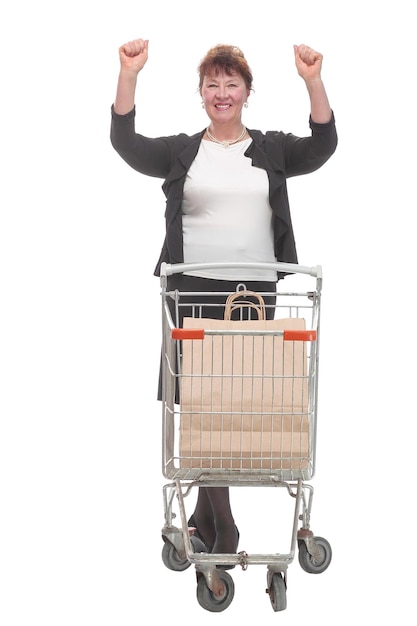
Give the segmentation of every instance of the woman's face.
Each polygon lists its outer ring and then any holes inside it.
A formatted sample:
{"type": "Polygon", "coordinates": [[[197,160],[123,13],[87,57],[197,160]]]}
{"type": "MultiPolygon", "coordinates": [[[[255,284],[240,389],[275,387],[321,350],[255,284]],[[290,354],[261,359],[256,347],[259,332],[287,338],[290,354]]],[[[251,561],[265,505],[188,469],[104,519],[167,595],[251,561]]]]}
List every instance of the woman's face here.
{"type": "Polygon", "coordinates": [[[236,73],[229,75],[223,72],[213,75],[205,75],[201,89],[201,95],[208,117],[215,123],[227,123],[240,121],[241,117],[242,108],[248,97],[249,93],[243,78],[240,74],[236,73]]]}

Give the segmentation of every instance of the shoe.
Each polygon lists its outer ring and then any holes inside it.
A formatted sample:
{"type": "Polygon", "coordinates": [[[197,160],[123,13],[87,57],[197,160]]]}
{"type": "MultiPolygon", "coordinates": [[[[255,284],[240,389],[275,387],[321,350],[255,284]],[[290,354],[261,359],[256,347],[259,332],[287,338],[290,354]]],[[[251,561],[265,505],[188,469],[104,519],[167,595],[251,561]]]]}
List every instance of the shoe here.
{"type": "MultiPolygon", "coordinates": [[[[202,542],[206,546],[206,550],[208,553],[212,553],[213,547],[208,546],[202,535],[199,532],[196,526],[195,521],[192,514],[187,523],[190,530],[193,530],[192,535],[202,542]]],[[[230,570],[235,568],[235,564],[217,564],[216,568],[224,570],[230,570]]],[[[237,526],[234,527],[236,528],[238,543],[240,538],[240,534],[237,526]]],[[[202,549],[198,551],[203,551],[202,549]]],[[[237,552],[237,545],[236,550],[237,552]]]]}
{"type": "MultiPolygon", "coordinates": [[[[192,530],[191,535],[197,538],[206,548],[204,551],[209,552],[211,551],[207,545],[206,542],[202,536],[199,532],[196,526],[193,515],[189,518],[187,524],[190,532],[192,530]]],[[[199,550],[202,551],[204,550],[199,550]]]]}
{"type": "MultiPolygon", "coordinates": [[[[235,568],[235,564],[217,564],[216,567],[217,569],[224,570],[230,570],[235,568]]],[[[235,552],[237,552],[237,549],[240,537],[240,534],[238,529],[236,525],[235,527],[236,529],[238,542],[236,548],[235,552]]]]}
{"type": "Polygon", "coordinates": [[[205,546],[204,542],[200,541],[202,540],[194,534],[192,534],[190,538],[191,545],[195,553],[208,553],[207,547],[205,546]]]}

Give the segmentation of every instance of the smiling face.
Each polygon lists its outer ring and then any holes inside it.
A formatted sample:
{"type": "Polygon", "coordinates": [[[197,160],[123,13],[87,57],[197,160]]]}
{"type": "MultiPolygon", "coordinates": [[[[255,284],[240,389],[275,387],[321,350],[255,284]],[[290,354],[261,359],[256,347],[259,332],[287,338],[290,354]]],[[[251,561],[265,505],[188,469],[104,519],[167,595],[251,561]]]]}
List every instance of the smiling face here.
{"type": "Polygon", "coordinates": [[[226,124],[239,126],[241,123],[241,114],[243,106],[249,95],[249,91],[242,76],[236,72],[227,73],[220,71],[213,75],[209,74],[204,76],[203,82],[200,91],[207,114],[213,124],[226,124]]]}

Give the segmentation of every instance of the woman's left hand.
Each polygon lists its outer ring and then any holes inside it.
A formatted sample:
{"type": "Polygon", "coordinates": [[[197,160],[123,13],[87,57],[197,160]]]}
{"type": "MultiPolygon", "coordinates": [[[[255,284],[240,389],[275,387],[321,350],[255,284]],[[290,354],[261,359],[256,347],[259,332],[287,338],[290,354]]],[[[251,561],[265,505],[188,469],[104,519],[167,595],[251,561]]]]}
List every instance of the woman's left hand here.
{"type": "Polygon", "coordinates": [[[320,78],[323,56],[322,54],[303,44],[294,46],[295,61],[298,73],[305,81],[320,78]]]}

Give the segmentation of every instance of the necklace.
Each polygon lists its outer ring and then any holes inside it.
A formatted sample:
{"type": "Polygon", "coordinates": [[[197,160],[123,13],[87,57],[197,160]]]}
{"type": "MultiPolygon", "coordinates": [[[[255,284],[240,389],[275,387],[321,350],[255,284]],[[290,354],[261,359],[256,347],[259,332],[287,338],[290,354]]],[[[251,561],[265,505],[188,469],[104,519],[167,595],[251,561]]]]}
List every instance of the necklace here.
{"type": "Polygon", "coordinates": [[[233,140],[229,140],[221,141],[217,139],[210,133],[209,128],[210,127],[207,127],[206,132],[209,139],[213,142],[223,146],[223,147],[228,148],[229,146],[234,144],[240,141],[245,135],[247,131],[246,127],[244,126],[243,125],[241,134],[237,138],[233,140]]]}

